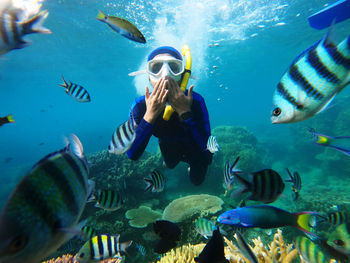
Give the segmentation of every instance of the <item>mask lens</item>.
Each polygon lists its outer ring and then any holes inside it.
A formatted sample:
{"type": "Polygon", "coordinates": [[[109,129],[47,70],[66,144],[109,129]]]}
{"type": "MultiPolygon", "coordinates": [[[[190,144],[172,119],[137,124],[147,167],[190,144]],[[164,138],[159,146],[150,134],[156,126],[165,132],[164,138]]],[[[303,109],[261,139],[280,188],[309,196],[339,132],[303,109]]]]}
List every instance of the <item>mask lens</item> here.
{"type": "Polygon", "coordinates": [[[160,71],[163,65],[163,62],[155,62],[151,64],[149,70],[150,68],[150,72],[154,74],[158,74],[160,71]]]}
{"type": "Polygon", "coordinates": [[[177,74],[181,73],[181,64],[180,66],[178,62],[169,62],[169,64],[168,64],[172,73],[176,75],[177,74]]]}

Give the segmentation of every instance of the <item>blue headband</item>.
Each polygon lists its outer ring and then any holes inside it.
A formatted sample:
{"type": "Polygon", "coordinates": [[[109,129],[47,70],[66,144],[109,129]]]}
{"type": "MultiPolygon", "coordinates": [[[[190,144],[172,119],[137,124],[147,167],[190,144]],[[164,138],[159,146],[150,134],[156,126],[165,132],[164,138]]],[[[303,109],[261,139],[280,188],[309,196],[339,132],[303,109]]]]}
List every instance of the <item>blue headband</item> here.
{"type": "Polygon", "coordinates": [[[147,61],[149,61],[153,59],[156,56],[160,54],[169,54],[175,58],[179,60],[183,60],[182,56],[181,55],[175,48],[168,46],[161,46],[152,51],[148,57],[147,61]]]}

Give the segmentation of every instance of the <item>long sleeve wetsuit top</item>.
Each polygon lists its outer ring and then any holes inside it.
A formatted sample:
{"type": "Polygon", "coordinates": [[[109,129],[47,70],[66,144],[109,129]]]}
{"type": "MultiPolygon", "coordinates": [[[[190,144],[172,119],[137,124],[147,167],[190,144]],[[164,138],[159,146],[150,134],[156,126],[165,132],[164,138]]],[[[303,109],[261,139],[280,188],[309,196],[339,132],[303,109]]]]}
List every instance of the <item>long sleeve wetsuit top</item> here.
{"type": "MultiPolygon", "coordinates": [[[[153,124],[145,121],[143,117],[146,111],[145,95],[136,99],[132,107],[134,117],[137,124],[136,133],[136,138],[131,147],[127,152],[127,156],[131,159],[136,160],[142,155],[152,135],[156,136],[159,140],[159,143],[165,142],[175,142],[188,143],[188,147],[196,147],[200,152],[208,151],[206,146],[210,133],[210,126],[208,112],[203,97],[197,93],[193,91],[193,99],[191,107],[192,117],[184,121],[180,120],[178,115],[175,111],[168,121],[163,120],[161,113],[153,124]]],[[[185,93],[187,96],[187,89],[185,93]]]]}

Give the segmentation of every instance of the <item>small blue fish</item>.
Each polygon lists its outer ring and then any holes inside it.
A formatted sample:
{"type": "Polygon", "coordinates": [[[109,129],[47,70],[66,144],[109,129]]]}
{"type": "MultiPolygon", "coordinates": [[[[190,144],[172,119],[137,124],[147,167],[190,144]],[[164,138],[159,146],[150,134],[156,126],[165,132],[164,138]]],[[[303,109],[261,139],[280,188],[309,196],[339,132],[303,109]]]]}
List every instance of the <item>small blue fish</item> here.
{"type": "Polygon", "coordinates": [[[350,136],[330,136],[317,133],[312,129],[308,131],[313,135],[314,141],[315,144],[332,148],[341,152],[349,156],[350,156],[350,136]]]}
{"type": "Polygon", "coordinates": [[[142,33],[141,33],[135,25],[128,21],[122,18],[114,16],[110,16],[105,14],[101,11],[100,10],[96,18],[96,19],[107,24],[111,29],[125,37],[136,42],[142,43],[146,43],[146,40],[142,33]]]}
{"type": "Polygon", "coordinates": [[[307,212],[291,213],[287,211],[280,209],[276,207],[265,205],[258,206],[250,206],[242,207],[230,210],[225,212],[218,217],[217,220],[220,223],[235,226],[247,228],[252,228],[257,227],[265,229],[281,227],[286,226],[291,226],[295,227],[304,232],[312,236],[316,236],[311,232],[311,226],[313,225],[314,217],[312,216],[319,216],[319,214],[314,212],[307,212]]]}

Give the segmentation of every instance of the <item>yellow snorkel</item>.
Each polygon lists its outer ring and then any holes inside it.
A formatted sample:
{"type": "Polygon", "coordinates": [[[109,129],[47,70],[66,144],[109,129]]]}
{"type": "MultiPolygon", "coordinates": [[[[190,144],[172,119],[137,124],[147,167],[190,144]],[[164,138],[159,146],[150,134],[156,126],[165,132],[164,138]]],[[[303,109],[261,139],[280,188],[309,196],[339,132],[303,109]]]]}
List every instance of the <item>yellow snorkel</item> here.
{"type": "MultiPolygon", "coordinates": [[[[183,77],[180,85],[180,89],[184,92],[186,90],[191,73],[192,62],[191,53],[188,45],[185,44],[182,48],[182,55],[185,56],[186,60],[185,69],[183,77]]],[[[171,105],[167,105],[164,112],[163,117],[164,120],[168,121],[175,110],[173,109],[171,105]]]]}

